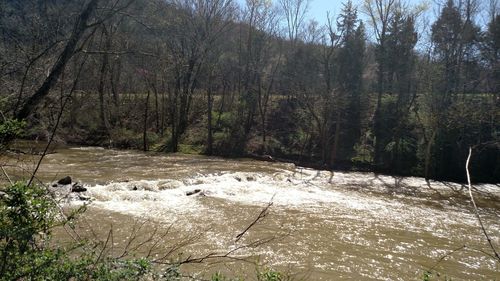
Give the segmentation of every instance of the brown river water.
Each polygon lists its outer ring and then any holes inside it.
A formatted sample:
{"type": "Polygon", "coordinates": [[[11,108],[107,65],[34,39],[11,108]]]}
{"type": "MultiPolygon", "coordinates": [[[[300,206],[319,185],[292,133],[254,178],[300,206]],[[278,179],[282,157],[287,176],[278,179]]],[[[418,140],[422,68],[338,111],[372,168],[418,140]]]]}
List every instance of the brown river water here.
{"type": "MultiPolygon", "coordinates": [[[[169,252],[168,260],[177,260],[230,253],[230,258],[208,258],[205,262],[181,267],[183,271],[204,278],[220,270],[228,276],[244,276],[253,281],[257,265],[289,273],[297,280],[421,280],[425,271],[431,267],[441,275],[433,280],[500,280],[500,263],[491,257],[492,252],[483,235],[468,198],[467,187],[460,184],[443,182],[426,182],[421,178],[400,178],[370,173],[321,171],[298,167],[291,164],[264,162],[246,159],[228,159],[190,155],[150,153],[114,150],[92,147],[63,147],[46,156],[37,177],[47,184],[68,175],[89,189],[81,195],[91,199],[79,230],[83,234],[93,233],[105,240],[109,229],[113,227],[113,245],[127,244],[132,236],[136,237],[130,245],[138,245],[153,235],[164,236],[155,243],[143,243],[156,248],[151,252],[138,246],[135,250],[138,254],[150,253],[153,258],[158,258],[169,252]],[[266,216],[252,227],[237,241],[236,236],[254,221],[264,207],[273,202],[266,216]],[[185,194],[198,189],[202,192],[191,196],[185,194]]],[[[481,216],[494,245],[500,249],[500,185],[482,184],[473,186],[481,216]]],[[[33,168],[39,156],[12,155],[1,159],[7,170],[13,176],[23,166],[25,178],[33,168]]],[[[67,207],[82,205],[82,201],[70,195],[61,201],[67,207]]],[[[61,188],[57,192],[62,199],[66,191],[61,188]]]]}

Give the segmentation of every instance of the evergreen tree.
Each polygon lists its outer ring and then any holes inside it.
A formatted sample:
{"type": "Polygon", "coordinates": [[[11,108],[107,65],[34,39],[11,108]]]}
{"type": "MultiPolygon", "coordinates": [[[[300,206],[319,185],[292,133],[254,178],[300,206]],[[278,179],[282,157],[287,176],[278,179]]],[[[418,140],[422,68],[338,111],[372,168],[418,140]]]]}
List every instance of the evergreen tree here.
{"type": "Polygon", "coordinates": [[[459,64],[461,52],[462,30],[463,24],[460,12],[452,0],[448,0],[439,17],[432,26],[432,40],[435,46],[435,53],[439,61],[443,65],[444,71],[442,87],[439,89],[442,96],[442,105],[445,106],[449,104],[451,94],[457,91],[459,81],[459,64]]]}
{"type": "Polygon", "coordinates": [[[364,54],[365,48],[365,33],[363,23],[358,19],[357,10],[353,5],[352,1],[348,1],[344,6],[338,20],[338,29],[342,35],[340,48],[337,55],[338,77],[337,76],[338,88],[345,98],[345,105],[343,108],[343,117],[338,121],[343,121],[345,128],[339,132],[339,159],[345,161],[350,161],[354,154],[354,146],[359,140],[361,133],[361,97],[363,89],[364,54]]]}

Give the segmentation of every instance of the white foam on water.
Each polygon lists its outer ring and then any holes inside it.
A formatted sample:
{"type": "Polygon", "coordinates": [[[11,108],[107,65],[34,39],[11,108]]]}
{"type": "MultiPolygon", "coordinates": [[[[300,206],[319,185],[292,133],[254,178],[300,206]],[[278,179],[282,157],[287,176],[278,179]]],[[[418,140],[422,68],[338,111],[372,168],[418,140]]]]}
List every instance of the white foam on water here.
{"type": "MultiPolygon", "coordinates": [[[[370,174],[335,173],[332,178],[330,172],[320,172],[310,169],[300,169],[299,172],[286,170],[272,174],[236,172],[224,172],[209,174],[199,174],[180,180],[161,179],[157,180],[144,180],[124,182],[113,182],[101,185],[88,186],[88,194],[97,206],[114,211],[140,216],[150,216],[155,218],[170,217],[176,214],[200,214],[200,212],[215,211],[209,203],[213,198],[232,204],[264,206],[272,200],[274,209],[289,209],[306,210],[324,218],[335,217],[342,217],[355,220],[371,220],[377,222],[382,222],[415,231],[423,229],[434,232],[436,236],[447,236],[446,232],[441,233],[435,229],[441,226],[455,223],[475,225],[477,219],[471,214],[465,213],[459,207],[445,206],[443,210],[403,202],[399,197],[375,196],[345,189],[343,185],[350,185],[360,181],[366,183],[369,177],[377,185],[377,181],[385,181],[371,178],[370,174]],[[190,197],[186,194],[195,191],[200,191],[190,197]]],[[[410,183],[418,180],[408,179],[410,183]]]]}
{"type": "Polygon", "coordinates": [[[89,146],[87,147],[72,147],[68,149],[74,150],[89,151],[97,150],[102,151],[106,150],[105,149],[104,147],[95,147],[89,146]]]}

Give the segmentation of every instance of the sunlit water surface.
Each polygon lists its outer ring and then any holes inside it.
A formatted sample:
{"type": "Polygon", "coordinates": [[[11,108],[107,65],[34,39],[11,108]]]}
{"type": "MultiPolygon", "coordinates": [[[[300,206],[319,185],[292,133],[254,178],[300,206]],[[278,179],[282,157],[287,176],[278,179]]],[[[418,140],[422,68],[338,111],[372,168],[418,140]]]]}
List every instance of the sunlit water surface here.
{"type": "MultiPolygon", "coordinates": [[[[84,184],[88,191],[81,195],[91,199],[79,230],[83,235],[93,233],[104,239],[111,228],[117,249],[127,243],[134,232],[138,237],[130,245],[136,245],[152,236],[168,232],[156,245],[149,243],[135,251],[158,259],[171,250],[168,260],[181,260],[209,255],[224,255],[233,249],[229,258],[209,258],[204,263],[187,266],[183,269],[199,276],[209,276],[218,270],[228,275],[255,276],[256,264],[236,260],[244,259],[294,275],[297,279],[318,280],[422,280],[423,273],[430,268],[440,273],[439,280],[445,277],[455,280],[500,280],[499,263],[486,254],[491,254],[468,199],[466,187],[459,184],[435,182],[428,184],[421,178],[397,178],[369,173],[356,173],[320,171],[297,167],[291,164],[263,162],[245,159],[231,160],[213,157],[111,150],[91,147],[58,148],[54,153],[47,155],[38,173],[39,180],[49,183],[67,175],[84,184]],[[235,237],[246,228],[269,202],[273,202],[268,214],[237,241],[235,237]],[[467,248],[455,252],[440,261],[441,257],[466,244],[467,248]],[[202,192],[191,196],[185,195],[198,189],[202,192]],[[155,246],[151,253],[146,246],[155,246]]],[[[475,185],[480,212],[494,245],[500,246],[500,185],[475,185]]],[[[1,160],[11,172],[20,165],[26,170],[25,177],[33,168],[39,156],[10,156],[1,160]]],[[[67,206],[77,206],[83,203],[72,196],[62,201],[67,206]]],[[[60,188],[57,193],[63,197],[67,190],[60,188]]]]}

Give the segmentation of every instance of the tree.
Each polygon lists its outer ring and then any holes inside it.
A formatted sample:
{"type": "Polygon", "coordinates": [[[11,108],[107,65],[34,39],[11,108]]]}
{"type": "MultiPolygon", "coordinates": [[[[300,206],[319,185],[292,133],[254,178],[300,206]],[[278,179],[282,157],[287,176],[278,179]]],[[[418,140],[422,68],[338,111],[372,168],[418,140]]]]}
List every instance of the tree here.
{"type": "Polygon", "coordinates": [[[397,8],[401,6],[400,0],[365,0],[364,5],[364,11],[369,17],[370,23],[374,31],[376,42],[376,56],[375,56],[377,63],[377,95],[375,112],[373,118],[373,132],[375,140],[374,149],[374,162],[375,166],[381,166],[381,156],[383,148],[381,140],[383,133],[382,127],[384,122],[382,114],[382,97],[386,90],[385,80],[386,81],[387,62],[386,57],[389,51],[387,45],[388,29],[397,8]]]}
{"type": "Polygon", "coordinates": [[[340,159],[344,161],[350,161],[354,154],[354,146],[358,142],[361,135],[361,97],[363,90],[363,75],[364,65],[365,37],[364,24],[358,19],[357,10],[353,5],[351,0],[344,5],[342,12],[337,21],[338,29],[341,35],[340,49],[337,54],[336,59],[338,66],[338,90],[344,97],[339,99],[345,99],[344,104],[338,109],[336,121],[335,140],[330,164],[334,164],[340,147],[340,159]],[[345,127],[340,125],[345,122],[345,127]]]}
{"type": "Polygon", "coordinates": [[[293,47],[296,44],[300,37],[300,33],[304,23],[305,19],[309,6],[309,0],[279,0],[279,3],[282,9],[285,19],[286,23],[287,37],[293,47]]]}
{"type": "Polygon", "coordinates": [[[440,81],[437,86],[435,94],[436,110],[436,130],[432,153],[434,155],[435,169],[434,173],[438,175],[455,175],[456,163],[465,159],[467,151],[467,143],[473,140],[466,137],[468,131],[466,123],[452,121],[467,118],[467,112],[462,109],[466,104],[466,94],[472,93],[478,84],[476,69],[477,65],[476,60],[477,41],[479,29],[475,25],[473,21],[474,1],[467,1],[456,6],[453,1],[449,0],[443,8],[438,19],[432,26],[432,40],[435,46],[434,50],[437,63],[441,69],[440,81]],[[464,140],[457,143],[457,138],[464,140]],[[461,101],[457,98],[461,95],[461,101]]]}
{"type": "Polygon", "coordinates": [[[170,50],[174,65],[174,69],[173,94],[170,99],[171,109],[171,115],[172,135],[170,147],[172,152],[177,152],[180,139],[188,127],[188,123],[192,102],[193,95],[199,84],[200,73],[206,61],[207,57],[228,27],[232,16],[232,0],[181,0],[174,2],[177,6],[173,7],[178,11],[177,18],[171,26],[169,31],[172,37],[166,42],[170,50]]]}
{"type": "Polygon", "coordinates": [[[448,0],[439,17],[436,22],[432,25],[432,40],[435,45],[435,52],[438,58],[444,67],[444,76],[441,90],[442,94],[442,103],[444,107],[450,103],[450,94],[457,92],[459,81],[459,63],[461,59],[462,49],[462,34],[463,24],[460,12],[454,4],[453,0],[448,0]]]}
{"type": "Polygon", "coordinates": [[[77,19],[74,28],[64,49],[56,62],[52,68],[49,74],[37,91],[25,101],[19,112],[16,114],[16,118],[21,120],[26,119],[29,115],[41,101],[46,96],[49,94],[50,90],[57,81],[68,62],[74,54],[77,48],[78,43],[83,36],[85,31],[91,27],[90,20],[100,0],[91,0],[85,7],[77,19]]]}
{"type": "Polygon", "coordinates": [[[406,173],[410,170],[415,161],[415,150],[417,141],[415,137],[412,133],[412,125],[410,121],[411,108],[414,104],[416,97],[415,69],[416,59],[416,55],[414,49],[418,39],[414,24],[416,19],[414,15],[403,15],[401,11],[397,11],[394,15],[389,27],[387,46],[390,53],[385,57],[388,63],[386,84],[391,97],[386,104],[383,105],[386,117],[383,127],[385,133],[378,140],[384,148],[383,156],[386,158],[383,161],[393,172],[406,173]]]}
{"type": "Polygon", "coordinates": [[[498,105],[500,105],[500,15],[495,15],[491,20],[488,25],[487,30],[484,36],[483,42],[482,55],[487,64],[488,76],[487,82],[487,86],[490,92],[493,93],[498,105]]]}
{"type": "Polygon", "coordinates": [[[281,42],[277,41],[279,20],[275,6],[270,1],[256,0],[248,0],[241,14],[241,23],[238,28],[237,47],[237,68],[236,91],[238,95],[238,103],[233,124],[231,125],[229,139],[233,152],[239,152],[244,151],[257,116],[259,123],[261,142],[259,147],[260,153],[267,153],[267,118],[270,98],[275,85],[277,73],[282,61],[282,49],[281,42]]]}

